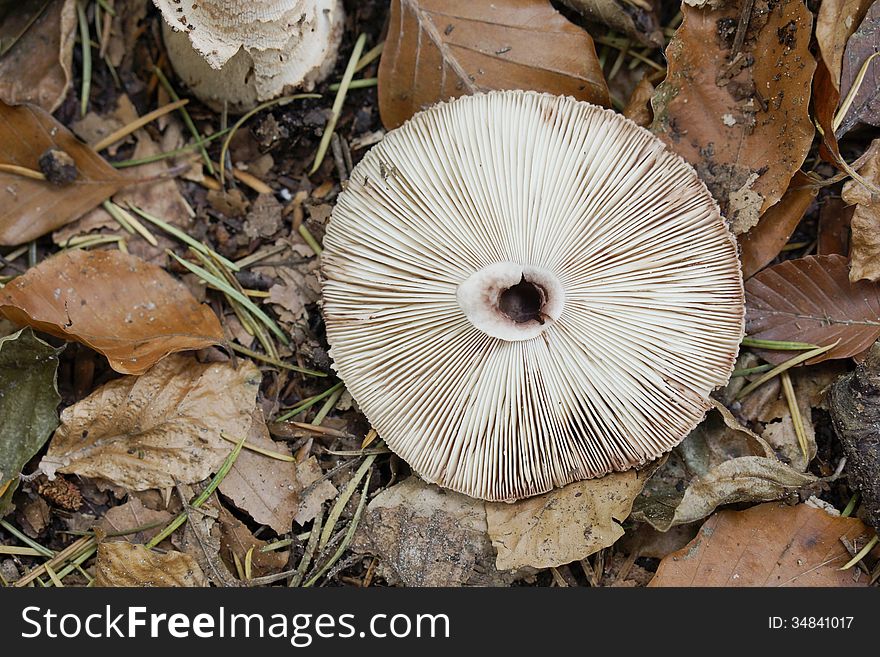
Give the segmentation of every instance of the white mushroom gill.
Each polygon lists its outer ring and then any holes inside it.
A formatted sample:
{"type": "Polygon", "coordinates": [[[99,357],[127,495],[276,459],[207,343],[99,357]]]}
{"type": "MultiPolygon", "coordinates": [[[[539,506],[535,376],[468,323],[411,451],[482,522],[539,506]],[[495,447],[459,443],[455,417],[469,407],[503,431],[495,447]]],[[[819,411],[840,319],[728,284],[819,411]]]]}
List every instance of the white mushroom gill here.
{"type": "Polygon", "coordinates": [[[224,104],[233,112],[247,111],[261,101],[269,100],[294,89],[310,90],[332,71],[342,34],[343,14],[341,0],[153,0],[165,19],[164,38],[169,58],[177,74],[202,101],[216,109],[222,109],[224,104]]]}
{"type": "Polygon", "coordinates": [[[569,482],[635,467],[668,452],[698,424],[709,406],[709,392],[729,379],[743,330],[743,289],[736,245],[713,199],[692,168],[646,131],[613,112],[567,98],[528,92],[494,92],[436,105],[389,134],[357,166],[332,215],[324,243],[324,314],[335,368],[380,436],[425,479],[484,500],[509,500],[538,494],[569,482]]]}

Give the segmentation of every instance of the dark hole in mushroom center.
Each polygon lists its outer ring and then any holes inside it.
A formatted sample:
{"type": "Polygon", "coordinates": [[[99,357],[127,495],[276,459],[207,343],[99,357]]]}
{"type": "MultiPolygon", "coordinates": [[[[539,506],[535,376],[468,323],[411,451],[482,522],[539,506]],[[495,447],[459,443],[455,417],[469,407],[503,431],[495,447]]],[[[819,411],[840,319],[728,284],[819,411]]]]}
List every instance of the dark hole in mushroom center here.
{"type": "Polygon", "coordinates": [[[526,323],[532,321],[537,321],[543,325],[542,309],[546,301],[546,296],[543,288],[527,280],[523,276],[522,280],[515,285],[504,290],[499,297],[498,306],[501,312],[516,323],[526,323]]]}

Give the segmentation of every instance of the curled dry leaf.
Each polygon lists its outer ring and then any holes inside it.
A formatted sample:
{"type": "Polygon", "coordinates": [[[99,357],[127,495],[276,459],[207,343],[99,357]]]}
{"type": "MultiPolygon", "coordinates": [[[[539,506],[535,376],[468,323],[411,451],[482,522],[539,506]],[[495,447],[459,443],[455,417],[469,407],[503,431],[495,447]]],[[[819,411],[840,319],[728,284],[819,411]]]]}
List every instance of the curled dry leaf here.
{"type": "Polygon", "coordinates": [[[653,86],[646,76],[641,79],[634,89],[628,100],[623,112],[624,115],[638,125],[644,127],[649,127],[653,120],[653,114],[651,106],[651,100],[655,90],[653,86]]]}
{"type": "MultiPolygon", "coordinates": [[[[802,342],[820,345],[829,345],[840,340],[834,348],[810,360],[810,364],[830,359],[845,358],[858,354],[869,347],[880,335],[880,285],[863,281],[851,283],[849,279],[847,258],[837,255],[813,256],[787,261],[766,269],[746,282],[746,331],[752,338],[802,342]]],[[[760,350],[760,354],[766,361],[777,364],[794,357],[792,352],[760,350]]]]}
{"type": "Polygon", "coordinates": [[[722,504],[775,500],[800,487],[815,481],[815,477],[798,471],[776,459],[772,448],[754,433],[739,424],[727,409],[718,404],[699,427],[671,452],[666,462],[648,482],[633,506],[633,518],[647,522],[660,531],[705,518],[722,504]]]}
{"type": "Polygon", "coordinates": [[[75,163],[77,177],[70,184],[58,185],[7,172],[0,172],[0,245],[15,245],[24,243],[50,232],[74,220],[100,203],[131,181],[108,164],[92,149],[81,142],[67,129],[41,108],[27,105],[12,106],[0,101],[0,133],[4,136],[0,143],[0,163],[41,171],[40,158],[51,149],[65,152],[75,163]]]}
{"type": "Polygon", "coordinates": [[[832,387],[829,403],[833,424],[847,456],[846,469],[851,486],[861,492],[868,522],[880,533],[880,344],[874,344],[864,362],[853,372],[843,377],[832,387]]]}
{"type": "Polygon", "coordinates": [[[773,260],[786,244],[816,196],[819,189],[799,170],[793,178],[788,189],[778,203],[769,208],[762,216],[759,223],[738,239],[741,257],[743,278],[748,279],[773,260]]]}
{"type": "MultiPolygon", "coordinates": [[[[293,519],[299,508],[300,485],[297,478],[297,465],[293,462],[279,460],[244,448],[219,487],[221,493],[231,499],[236,507],[246,512],[257,523],[270,526],[278,535],[291,532],[293,519]]],[[[277,443],[271,439],[261,411],[256,410],[247,439],[249,445],[290,457],[290,451],[284,443],[277,443]]]]}
{"type": "Polygon", "coordinates": [[[847,255],[850,251],[849,247],[851,218],[854,208],[845,206],[841,198],[832,196],[825,198],[820,206],[819,215],[817,243],[816,249],[817,255],[847,255]]]}
{"type": "MultiPolygon", "coordinates": [[[[27,462],[39,451],[58,424],[57,407],[61,400],[56,383],[59,350],[35,337],[30,329],[26,329],[0,339],[0,424],[0,496],[7,489],[27,462]]],[[[0,499],[0,517],[4,512],[4,501],[0,499]]]]}
{"type": "Polygon", "coordinates": [[[803,504],[792,507],[769,502],[743,511],[721,511],[707,520],[694,540],[684,548],[663,558],[650,587],[727,586],[866,586],[870,579],[857,568],[847,571],[839,569],[851,558],[840,538],[863,545],[869,531],[859,519],[839,517],[803,504]]]}
{"type": "Polygon", "coordinates": [[[103,542],[98,547],[94,585],[100,587],[204,587],[208,585],[208,581],[201,569],[192,557],[181,552],[169,551],[163,554],[152,551],[144,546],[125,542],[103,542]]]}
{"type": "Polygon", "coordinates": [[[176,482],[193,483],[205,479],[218,468],[233,447],[220,433],[233,437],[244,436],[251,425],[261,374],[250,361],[240,361],[237,367],[229,363],[201,364],[191,357],[175,355],[160,362],[141,376],[122,377],[105,384],[86,398],[63,411],[60,426],[51,440],[48,451],[39,468],[51,478],[57,472],[100,478],[127,489],[136,491],[174,486],[176,482]]]}
{"type": "Polygon", "coordinates": [[[494,549],[487,533],[485,502],[424,482],[414,476],[381,492],[369,504],[355,539],[357,551],[376,554],[380,559],[381,572],[387,580],[410,586],[495,586],[509,584],[513,577],[496,569],[494,549]]]}
{"type": "Polygon", "coordinates": [[[605,106],[610,104],[608,91],[592,39],[587,32],[569,22],[551,6],[549,0],[496,0],[490,3],[465,0],[392,0],[389,27],[379,70],[379,106],[383,124],[390,129],[398,126],[417,112],[434,103],[467,94],[498,89],[528,89],[570,96],[605,106]]]}
{"type": "Polygon", "coordinates": [[[561,0],[563,4],[583,15],[588,21],[606,26],[633,38],[644,45],[653,46],[659,46],[663,44],[663,36],[655,9],[650,1],[642,0],[561,0]]]}
{"type": "Polygon", "coordinates": [[[868,11],[855,33],[849,38],[844,53],[840,83],[840,100],[846,99],[866,63],[867,67],[861,84],[853,97],[849,108],[844,115],[836,132],[837,138],[841,137],[858,125],[880,126],[880,57],[874,56],[869,63],[868,59],[880,51],[880,2],[875,1],[868,11]]]}
{"type": "Polygon", "coordinates": [[[670,147],[694,166],[719,203],[736,234],[746,232],[755,225],[762,214],[782,197],[793,175],[803,163],[815,133],[809,114],[810,85],[816,62],[808,51],[811,34],[812,15],[801,0],[782,0],[778,3],[756,0],[738,49],[737,26],[746,0],[736,0],[718,10],[696,9],[683,4],[684,21],[667,49],[668,74],[653,98],[655,119],[652,128],[670,147]]]}
{"type": "Polygon", "coordinates": [[[119,251],[91,251],[73,250],[60,253],[44,261],[0,290],[0,313],[19,325],[25,325],[61,338],[80,342],[105,355],[114,370],[127,374],[141,374],[170,353],[203,348],[223,341],[223,333],[218,320],[210,308],[199,303],[184,285],[156,266],[119,251]]]}
{"type": "Polygon", "coordinates": [[[39,17],[27,28],[34,15],[17,3],[10,3],[7,9],[0,9],[0,100],[9,104],[32,103],[49,112],[54,112],[65,98],[72,78],[73,51],[76,31],[76,0],[29,2],[29,8],[33,8],[40,12],[39,17]],[[7,40],[15,43],[6,51],[7,40]]]}
{"type": "Polygon", "coordinates": [[[486,503],[486,518],[489,536],[497,552],[496,567],[500,570],[510,570],[524,567],[547,568],[579,560],[615,543],[624,533],[621,524],[630,514],[634,500],[655,468],[649,467],[640,471],[632,470],[569,484],[545,494],[511,503],[486,503]]]}
{"type": "MultiPolygon", "coordinates": [[[[874,281],[880,280],[880,194],[874,194],[859,181],[851,180],[844,185],[842,196],[843,201],[854,208],[851,219],[851,249],[850,254],[851,266],[848,278],[854,282],[863,279],[874,281]]],[[[860,175],[871,184],[880,187],[880,147],[880,138],[872,143],[873,155],[859,171],[860,175]]]]}
{"type": "Polygon", "coordinates": [[[817,16],[815,34],[822,60],[826,67],[830,76],[830,81],[834,88],[839,91],[844,53],[848,41],[861,23],[874,0],[823,0],[820,4],[817,16]]]}

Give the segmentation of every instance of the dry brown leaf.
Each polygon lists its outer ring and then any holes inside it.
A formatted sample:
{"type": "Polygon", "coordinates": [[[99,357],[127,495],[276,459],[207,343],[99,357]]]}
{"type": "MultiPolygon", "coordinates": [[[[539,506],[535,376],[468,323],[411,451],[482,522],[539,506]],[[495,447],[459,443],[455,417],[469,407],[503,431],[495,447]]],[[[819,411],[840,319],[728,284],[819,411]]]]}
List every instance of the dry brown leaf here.
{"type": "MultiPolygon", "coordinates": [[[[0,57],[0,100],[9,104],[32,103],[49,112],[54,112],[65,98],[72,78],[73,51],[76,31],[76,1],[72,0],[50,1],[45,10],[7,53],[0,57]]],[[[16,16],[16,9],[10,9],[11,15],[2,17],[3,28],[8,28],[7,22],[12,23],[18,20],[28,20],[27,16],[16,16]]]]}
{"type": "Polygon", "coordinates": [[[849,255],[849,238],[851,218],[854,208],[845,206],[841,198],[832,196],[825,198],[820,206],[817,245],[816,249],[817,255],[849,255]]]}
{"type": "Polygon", "coordinates": [[[80,342],[105,355],[115,371],[128,374],[141,374],[159,360],[174,352],[199,349],[222,342],[224,338],[219,322],[209,307],[198,303],[185,286],[158,267],[118,251],[92,251],[73,250],[62,252],[45,260],[0,290],[0,313],[19,325],[25,325],[61,338],[80,342]]]}
{"type": "Polygon", "coordinates": [[[653,46],[659,46],[663,44],[663,36],[655,9],[650,2],[643,0],[561,0],[563,4],[583,15],[588,21],[606,26],[633,38],[644,45],[653,46]]]}
{"type": "Polygon", "coordinates": [[[621,524],[630,514],[633,502],[654,469],[650,467],[641,471],[631,470],[594,479],[572,483],[545,494],[511,503],[486,503],[486,518],[489,536],[497,552],[496,567],[500,570],[510,570],[524,567],[547,568],[579,560],[615,543],[624,533],[621,524]]]}
{"type": "Polygon", "coordinates": [[[236,518],[222,506],[218,520],[220,525],[220,555],[231,572],[236,572],[234,554],[238,557],[241,564],[245,564],[248,552],[251,552],[252,578],[277,573],[285,570],[291,553],[285,550],[261,551],[270,543],[255,538],[247,526],[236,518]]]}
{"type": "Polygon", "coordinates": [[[639,82],[633,91],[624,109],[623,114],[638,125],[644,127],[649,127],[653,120],[653,114],[651,106],[651,99],[655,90],[647,76],[644,76],[639,82]]]}
{"type": "MultiPolygon", "coordinates": [[[[880,51],[880,2],[875,1],[869,9],[858,28],[849,39],[844,52],[840,82],[840,98],[846,99],[863,67],[870,57],[880,51]]],[[[857,91],[836,132],[837,138],[841,137],[858,125],[880,126],[880,57],[874,57],[868,64],[861,84],[857,91]]]]}
{"type": "Polygon", "coordinates": [[[736,28],[746,0],[736,0],[719,10],[697,9],[683,4],[684,21],[667,49],[668,74],[653,98],[655,119],[652,128],[669,146],[693,165],[719,203],[736,234],[746,232],[758,222],[760,215],[779,200],[808,153],[815,132],[809,114],[810,87],[815,61],[809,51],[812,17],[802,0],[756,1],[741,48],[734,54],[736,28]]]}
{"type": "Polygon", "coordinates": [[[723,511],[714,515],[704,524],[696,538],[684,548],[663,558],[650,587],[711,586],[756,586],[767,587],[790,586],[867,586],[869,578],[857,568],[847,571],[839,570],[851,558],[840,539],[844,537],[863,546],[869,530],[860,520],[831,515],[825,511],[802,504],[792,507],[769,502],[743,511],[723,511]]]}
{"type": "Polygon", "coordinates": [[[743,279],[748,279],[773,260],[786,244],[817,194],[818,188],[812,185],[806,175],[798,171],[793,178],[788,189],[778,203],[769,208],[762,216],[758,224],[738,239],[742,264],[743,279]]]}
{"type": "Polygon", "coordinates": [[[50,477],[59,472],[103,479],[132,491],[174,486],[176,482],[193,483],[205,479],[218,468],[233,446],[219,434],[235,438],[245,435],[250,426],[261,375],[251,361],[240,361],[237,368],[229,363],[201,364],[190,356],[174,355],[160,362],[141,376],[129,376],[113,380],[62,412],[62,423],[51,440],[48,452],[38,467],[50,477]]]}
{"type": "MultiPolygon", "coordinates": [[[[837,347],[807,362],[814,363],[830,359],[846,358],[859,353],[869,347],[880,335],[880,285],[863,281],[851,283],[849,279],[847,258],[836,255],[824,256],[812,256],[783,262],[763,271],[746,282],[746,331],[752,338],[802,342],[820,345],[829,345],[839,340],[837,347]]],[[[769,362],[778,364],[793,357],[792,352],[760,350],[760,356],[769,362]]]]}
{"type": "Polygon", "coordinates": [[[70,183],[60,185],[6,172],[0,172],[0,245],[15,245],[30,241],[69,223],[94,207],[131,181],[108,164],[49,114],[38,107],[26,105],[12,107],[0,101],[0,163],[41,171],[39,159],[50,149],[62,151],[71,157],[76,165],[77,177],[70,183]]]}
{"type": "Polygon", "coordinates": [[[526,89],[571,96],[605,106],[610,104],[608,91],[592,40],[588,33],[565,19],[545,0],[496,0],[490,3],[465,0],[392,0],[388,33],[379,69],[379,106],[383,124],[390,129],[398,126],[417,112],[439,101],[477,92],[501,89],[526,89]]]}
{"type": "MultiPolygon", "coordinates": [[[[851,219],[851,249],[850,254],[851,266],[849,274],[850,281],[854,282],[863,279],[874,281],[880,280],[880,194],[874,194],[859,181],[851,180],[844,185],[842,196],[843,202],[855,207],[851,219]]],[[[863,178],[876,186],[880,186],[880,151],[877,151],[858,172],[863,178]]],[[[880,147],[880,138],[872,142],[880,147]]]]}
{"type": "Polygon", "coordinates": [[[297,479],[302,489],[300,504],[294,517],[295,522],[302,525],[312,520],[317,516],[325,502],[338,496],[338,491],[329,479],[323,479],[323,471],[314,456],[297,465],[297,479]]]}
{"type": "Polygon", "coordinates": [[[487,534],[485,502],[426,483],[414,476],[378,494],[368,506],[355,539],[356,551],[376,554],[380,559],[381,574],[391,582],[411,586],[495,586],[509,584],[513,577],[496,569],[494,550],[487,534]]]}
{"type": "Polygon", "coordinates": [[[98,547],[94,585],[100,587],[204,587],[208,585],[208,580],[193,558],[186,554],[172,551],[161,554],[152,551],[144,546],[125,542],[103,542],[98,547]]]}
{"type": "MultiPolygon", "coordinates": [[[[244,448],[219,487],[221,493],[232,500],[236,507],[247,513],[257,523],[270,526],[278,535],[291,532],[293,519],[298,512],[301,487],[297,478],[297,465],[293,462],[280,461],[244,448]]],[[[247,440],[247,444],[284,455],[290,456],[290,451],[285,444],[271,440],[261,410],[256,410],[247,440]]]]}
{"type": "Polygon", "coordinates": [[[109,509],[97,526],[107,534],[125,534],[110,540],[123,540],[133,543],[146,543],[165,528],[165,526],[174,518],[168,510],[155,510],[145,507],[141,500],[132,495],[126,503],[109,509]],[[135,533],[130,533],[132,529],[145,528],[135,533]]]}
{"type": "Polygon", "coordinates": [[[830,80],[835,89],[839,91],[844,51],[847,43],[852,34],[856,31],[874,0],[823,0],[820,4],[817,16],[815,34],[820,53],[830,75],[830,80]]]}
{"type": "Polygon", "coordinates": [[[776,500],[799,487],[815,481],[815,477],[798,471],[776,459],[772,448],[765,441],[743,426],[719,403],[703,423],[672,451],[664,464],[646,484],[633,506],[633,518],[646,522],[663,532],[673,526],[690,523],[706,517],[722,504],[776,500]]]}

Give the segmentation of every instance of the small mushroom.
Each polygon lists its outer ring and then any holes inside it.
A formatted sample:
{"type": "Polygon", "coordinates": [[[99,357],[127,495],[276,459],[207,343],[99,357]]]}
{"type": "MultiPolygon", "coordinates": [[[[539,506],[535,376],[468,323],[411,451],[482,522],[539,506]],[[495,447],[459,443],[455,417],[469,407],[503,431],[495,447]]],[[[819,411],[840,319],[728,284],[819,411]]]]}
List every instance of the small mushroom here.
{"type": "Polygon", "coordinates": [[[153,0],[165,19],[163,30],[166,49],[174,70],[196,96],[214,109],[220,110],[226,105],[230,111],[238,113],[249,110],[260,102],[273,99],[295,89],[310,90],[333,70],[343,29],[343,12],[341,0],[153,0]]]}
{"type": "Polygon", "coordinates": [[[692,168],[651,134],[618,114],[574,99],[521,91],[504,91],[461,98],[429,108],[389,134],[356,167],[333,212],[324,241],[324,315],[335,368],[379,435],[426,480],[484,500],[511,500],[542,493],[567,483],[641,465],[671,450],[700,422],[710,405],[709,392],[728,381],[743,333],[744,293],[735,241],[711,196],[692,168]]]}

